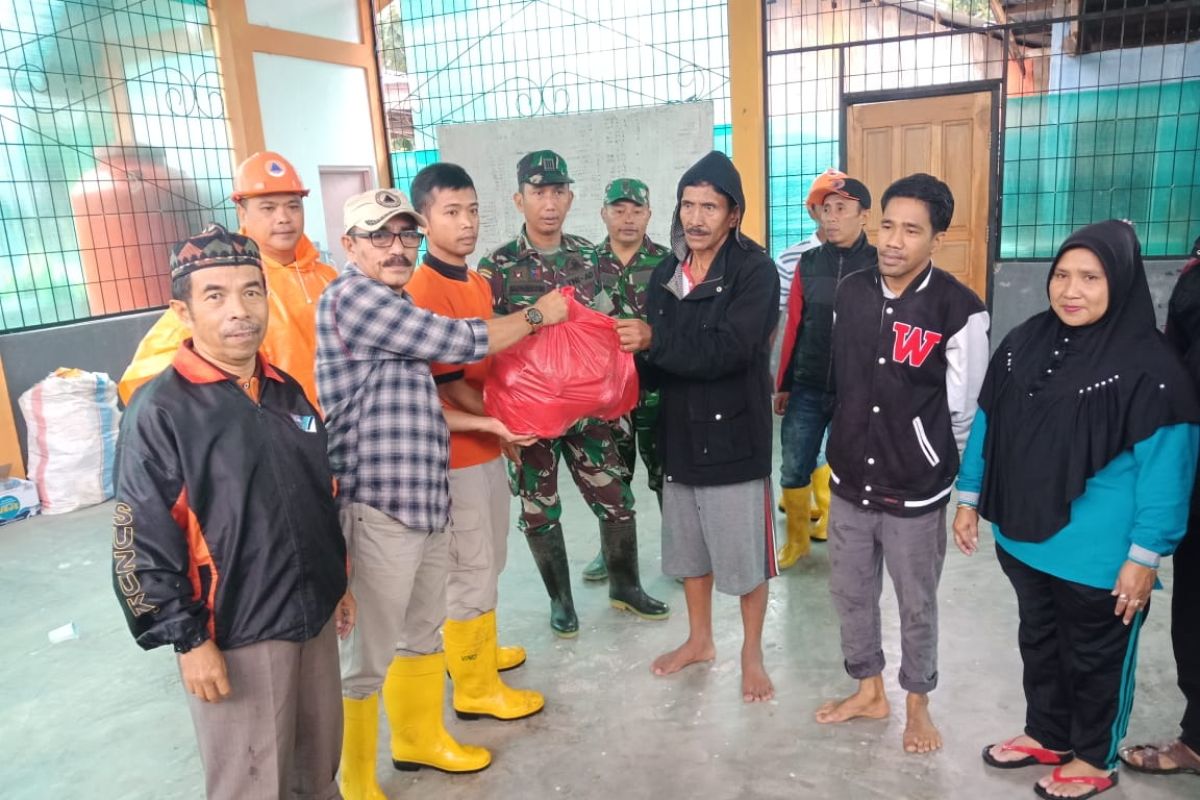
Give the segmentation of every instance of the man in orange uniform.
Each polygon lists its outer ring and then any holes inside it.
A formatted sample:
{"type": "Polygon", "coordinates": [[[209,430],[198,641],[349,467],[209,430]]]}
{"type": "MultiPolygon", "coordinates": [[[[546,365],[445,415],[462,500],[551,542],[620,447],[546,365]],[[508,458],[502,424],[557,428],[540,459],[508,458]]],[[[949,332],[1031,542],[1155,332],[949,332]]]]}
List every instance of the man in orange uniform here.
{"type": "MultiPolygon", "coordinates": [[[[498,579],[506,561],[511,496],[500,442],[495,435],[457,430],[449,419],[451,429],[449,482],[451,502],[450,523],[450,558],[446,590],[447,605],[443,636],[447,667],[454,684],[453,707],[462,719],[486,716],[504,720],[520,719],[539,712],[545,704],[541,693],[508,688],[497,673],[520,666],[526,660],[523,647],[497,645],[496,615],[498,579]]],[[[414,205],[425,219],[427,251],[422,264],[405,288],[417,305],[444,316],[469,319],[493,317],[490,282],[468,267],[466,259],[475,249],[479,227],[479,206],[473,181],[459,165],[438,162],[422,169],[414,179],[410,190],[414,205]]],[[[490,362],[490,357],[468,365],[430,364],[443,406],[485,417],[482,390],[490,362]]]]}
{"type": "MultiPolygon", "coordinates": [[[[315,316],[319,295],[338,273],[334,268],[317,260],[318,251],[304,233],[304,212],[302,199],[308,195],[294,167],[278,153],[266,151],[250,156],[238,168],[231,197],[236,204],[241,233],[253,239],[259,246],[268,290],[269,322],[261,349],[268,361],[297,379],[310,402],[319,409],[314,377],[316,341],[315,316]]],[[[168,309],[144,337],[118,386],[121,399],[127,406],[135,390],[168,367],[188,331],[174,310],[168,309]]]]}

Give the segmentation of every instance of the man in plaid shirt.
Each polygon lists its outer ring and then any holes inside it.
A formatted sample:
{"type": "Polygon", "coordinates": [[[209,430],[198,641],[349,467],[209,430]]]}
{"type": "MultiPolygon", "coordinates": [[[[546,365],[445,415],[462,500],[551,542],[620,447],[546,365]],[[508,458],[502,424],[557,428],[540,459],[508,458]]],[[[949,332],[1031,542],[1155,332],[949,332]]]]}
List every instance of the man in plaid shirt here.
{"type": "Polygon", "coordinates": [[[427,362],[468,363],[510,346],[542,326],[566,320],[567,300],[558,290],[545,294],[529,309],[492,320],[443,318],[416,306],[403,291],[413,271],[425,221],[400,191],[382,188],[352,197],[345,205],[343,246],[351,260],[322,294],[317,311],[317,390],[326,418],[331,466],[339,484],[340,519],[350,558],[351,585],[359,603],[358,628],[343,644],[341,661],[345,727],[341,768],[342,794],[347,798],[383,798],[374,774],[380,688],[392,727],[392,759],[398,770],[429,766],[449,772],[474,772],[489,766],[490,754],[482,748],[459,745],[445,730],[442,719],[445,664],[439,632],[446,614],[449,428],[489,432],[508,442],[521,441],[496,420],[442,408],[427,362]]]}

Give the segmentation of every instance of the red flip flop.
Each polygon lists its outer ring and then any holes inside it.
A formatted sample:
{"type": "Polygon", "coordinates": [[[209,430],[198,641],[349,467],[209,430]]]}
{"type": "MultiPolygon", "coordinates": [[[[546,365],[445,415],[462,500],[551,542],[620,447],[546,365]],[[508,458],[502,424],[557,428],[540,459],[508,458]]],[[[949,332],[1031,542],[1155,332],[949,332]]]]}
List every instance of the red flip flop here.
{"type": "Polygon", "coordinates": [[[1053,781],[1060,783],[1088,785],[1093,787],[1091,791],[1068,798],[1052,794],[1039,783],[1034,783],[1034,791],[1038,796],[1047,800],[1087,800],[1116,786],[1119,779],[1117,772],[1113,771],[1106,777],[1078,776],[1063,776],[1060,768],[1054,768],[1051,777],[1053,781]]]}
{"type": "Polygon", "coordinates": [[[1014,769],[1037,765],[1059,766],[1069,762],[1073,759],[1073,752],[1060,753],[1047,749],[1013,744],[1019,736],[998,745],[994,744],[986,746],[983,750],[981,755],[984,762],[989,766],[1000,769],[1014,769]],[[1006,761],[999,760],[993,756],[991,752],[992,748],[997,746],[1003,751],[1024,753],[1026,757],[1021,759],[1006,761]]]}

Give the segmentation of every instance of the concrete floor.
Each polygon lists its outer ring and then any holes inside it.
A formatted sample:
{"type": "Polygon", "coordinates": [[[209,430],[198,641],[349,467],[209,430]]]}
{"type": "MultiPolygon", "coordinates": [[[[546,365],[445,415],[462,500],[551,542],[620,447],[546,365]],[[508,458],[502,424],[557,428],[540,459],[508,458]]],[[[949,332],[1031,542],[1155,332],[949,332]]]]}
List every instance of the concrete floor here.
{"type": "MultiPolygon", "coordinates": [[[[941,594],[941,684],[932,709],[948,741],[944,751],[929,757],[902,753],[900,719],[821,727],[811,714],[823,699],[845,693],[853,686],[842,670],[824,548],[772,583],[766,629],[767,663],[778,692],[775,702],[747,707],[740,700],[738,658],[740,627],[737,599],[718,596],[715,604],[718,660],[667,679],[649,673],[651,658],[682,641],[687,628],[682,589],[659,573],[659,522],[652,496],[639,486],[644,581],[652,593],[673,603],[676,613],[668,622],[645,622],[609,609],[604,586],[574,583],[582,631],[574,642],[554,639],[547,624],[548,604],[524,542],[514,533],[509,567],[501,580],[500,639],[527,647],[530,661],[507,676],[512,684],[544,691],[546,711],[528,721],[463,723],[448,714],[448,726],[459,739],[493,749],[493,767],[475,776],[393,772],[381,736],[379,777],[389,797],[480,798],[829,798],[930,800],[968,795],[974,800],[1031,796],[1038,769],[999,773],[982,766],[980,747],[1020,732],[1023,716],[1014,597],[994,558],[989,539],[971,560],[951,548],[941,594]]],[[[0,573],[7,645],[0,654],[0,798],[30,800],[74,796],[129,800],[203,797],[202,774],[172,653],[140,651],[128,634],[109,580],[110,505],[58,517],[43,517],[0,528],[0,573]],[[79,639],[50,645],[46,632],[72,621],[79,627],[79,639]]],[[[1182,709],[1168,643],[1168,592],[1158,592],[1142,640],[1138,691],[1130,732],[1135,740],[1175,734],[1182,709]]],[[[1120,786],[1105,797],[1150,800],[1200,798],[1200,777],[1149,778],[1124,771],[1120,786]]],[[[575,575],[596,551],[596,525],[573,489],[565,489],[567,541],[575,575]]],[[[903,696],[896,684],[898,625],[890,589],[884,593],[889,695],[902,708],[903,696]]]]}

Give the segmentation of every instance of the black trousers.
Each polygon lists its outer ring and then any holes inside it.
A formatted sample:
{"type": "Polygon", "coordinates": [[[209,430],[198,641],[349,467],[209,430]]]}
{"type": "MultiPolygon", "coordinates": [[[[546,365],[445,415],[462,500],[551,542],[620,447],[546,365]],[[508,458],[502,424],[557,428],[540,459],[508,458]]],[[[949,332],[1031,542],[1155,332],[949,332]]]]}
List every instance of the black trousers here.
{"type": "Polygon", "coordinates": [[[1173,557],[1174,567],[1171,632],[1179,685],[1185,696],[1186,704],[1181,726],[1180,739],[1194,752],[1200,753],[1200,515],[1193,515],[1186,535],[1173,557]]]}
{"type": "Polygon", "coordinates": [[[1142,610],[1128,627],[1114,612],[1116,600],[1108,591],[1060,579],[1027,566],[997,546],[1000,563],[1016,592],[1020,617],[1018,637],[1024,668],[1023,681],[1027,707],[1025,733],[1053,751],[1073,750],[1076,757],[1099,769],[1114,769],[1117,763],[1117,748],[1126,731],[1133,701],[1137,638],[1149,607],[1142,610]]]}

